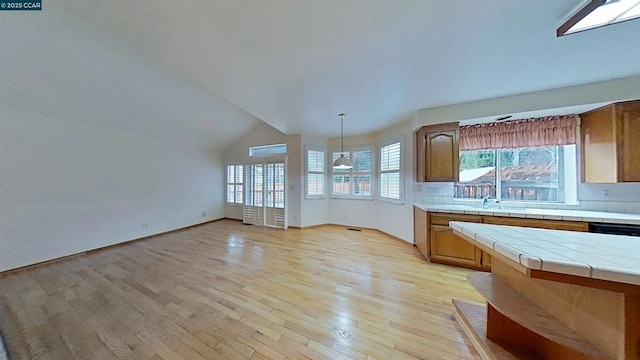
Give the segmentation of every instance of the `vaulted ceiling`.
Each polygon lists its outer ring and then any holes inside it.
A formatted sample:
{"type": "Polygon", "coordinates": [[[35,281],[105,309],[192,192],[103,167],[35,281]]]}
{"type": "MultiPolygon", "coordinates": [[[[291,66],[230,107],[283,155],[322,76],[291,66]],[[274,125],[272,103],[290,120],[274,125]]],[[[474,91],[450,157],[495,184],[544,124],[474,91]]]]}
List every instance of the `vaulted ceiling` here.
{"type": "Polygon", "coordinates": [[[640,20],[635,20],[561,38],[555,38],[555,29],[582,0],[404,0],[390,1],[368,0],[329,0],[315,1],[293,0],[160,0],[156,1],[126,0],[96,1],[66,0],[46,2],[43,12],[85,23],[106,35],[119,38],[165,64],[183,76],[287,134],[305,133],[332,136],[339,134],[337,113],[346,112],[346,135],[364,133],[384,128],[419,109],[631,76],[640,74],[640,20]]]}

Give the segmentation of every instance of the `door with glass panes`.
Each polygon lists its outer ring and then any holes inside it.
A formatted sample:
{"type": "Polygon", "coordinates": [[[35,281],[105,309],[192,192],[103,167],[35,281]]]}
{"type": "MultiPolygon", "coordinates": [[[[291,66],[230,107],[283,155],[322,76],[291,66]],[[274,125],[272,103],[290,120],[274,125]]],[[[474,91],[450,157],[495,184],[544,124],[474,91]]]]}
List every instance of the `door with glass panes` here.
{"type": "Polygon", "coordinates": [[[286,229],[288,226],[286,208],[286,173],[285,160],[276,160],[257,163],[245,164],[245,197],[243,207],[243,223],[280,228],[286,229]]]}

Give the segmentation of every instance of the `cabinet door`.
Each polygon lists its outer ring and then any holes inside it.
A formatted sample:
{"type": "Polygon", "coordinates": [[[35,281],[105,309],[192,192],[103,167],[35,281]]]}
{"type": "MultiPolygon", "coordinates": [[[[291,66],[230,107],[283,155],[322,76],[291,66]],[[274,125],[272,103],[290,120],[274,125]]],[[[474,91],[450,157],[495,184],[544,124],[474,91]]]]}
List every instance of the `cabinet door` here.
{"type": "Polygon", "coordinates": [[[425,142],[426,146],[425,153],[426,182],[454,182],[458,181],[459,165],[459,153],[458,130],[450,130],[448,131],[430,132],[425,134],[425,142]]]}
{"type": "Polygon", "coordinates": [[[429,258],[428,254],[427,237],[427,213],[424,211],[414,206],[414,242],[420,251],[425,257],[429,258]]]}
{"type": "Polygon", "coordinates": [[[482,268],[489,271],[491,270],[492,260],[492,256],[488,253],[484,251],[482,251],[481,256],[481,264],[482,268]]]}
{"type": "Polygon", "coordinates": [[[622,182],[640,182],[640,166],[638,166],[640,158],[640,102],[635,101],[633,102],[623,103],[620,107],[618,117],[620,126],[618,128],[621,133],[618,137],[617,151],[618,155],[618,180],[622,182]]]}
{"type": "Polygon", "coordinates": [[[431,225],[429,237],[430,244],[430,259],[435,262],[468,267],[479,267],[481,258],[481,250],[470,243],[454,234],[453,230],[449,226],[435,225],[431,225]]]}
{"type": "Polygon", "coordinates": [[[582,182],[591,183],[616,183],[617,167],[615,159],[616,155],[616,143],[613,119],[615,115],[615,110],[613,105],[590,111],[581,115],[581,123],[582,143],[581,147],[582,155],[582,182]]]}
{"type": "Polygon", "coordinates": [[[448,123],[428,126],[424,126],[417,131],[416,136],[416,180],[419,182],[444,182],[457,181],[459,169],[459,127],[458,123],[448,123]]]}

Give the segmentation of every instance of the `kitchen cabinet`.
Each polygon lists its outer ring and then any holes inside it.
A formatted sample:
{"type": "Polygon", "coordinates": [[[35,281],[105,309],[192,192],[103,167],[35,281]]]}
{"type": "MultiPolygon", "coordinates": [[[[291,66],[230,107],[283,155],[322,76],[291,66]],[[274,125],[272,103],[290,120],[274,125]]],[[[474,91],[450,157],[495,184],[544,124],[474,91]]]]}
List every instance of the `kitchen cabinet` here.
{"type": "Polygon", "coordinates": [[[589,222],[577,221],[536,219],[494,216],[457,214],[451,213],[430,212],[414,207],[414,241],[419,250],[430,262],[456,266],[479,270],[490,271],[492,266],[492,258],[490,254],[456,235],[449,226],[449,221],[459,221],[511,226],[587,232],[589,228],[589,222]]]}
{"type": "Polygon", "coordinates": [[[428,219],[428,250],[426,256],[432,262],[477,269],[482,269],[482,250],[456,235],[448,225],[450,221],[482,222],[482,216],[450,214],[429,214],[428,219]]]}
{"type": "Polygon", "coordinates": [[[416,156],[417,182],[457,182],[459,171],[459,126],[457,122],[427,126],[424,126],[417,131],[416,136],[416,146],[417,152],[416,156]]]}
{"type": "Polygon", "coordinates": [[[426,257],[428,253],[427,240],[427,230],[428,232],[427,223],[427,212],[419,208],[414,207],[414,243],[418,248],[422,254],[426,257]]]}
{"type": "Polygon", "coordinates": [[[640,182],[640,169],[637,165],[640,148],[640,100],[616,103],[581,114],[581,133],[582,181],[588,183],[640,182]]]}

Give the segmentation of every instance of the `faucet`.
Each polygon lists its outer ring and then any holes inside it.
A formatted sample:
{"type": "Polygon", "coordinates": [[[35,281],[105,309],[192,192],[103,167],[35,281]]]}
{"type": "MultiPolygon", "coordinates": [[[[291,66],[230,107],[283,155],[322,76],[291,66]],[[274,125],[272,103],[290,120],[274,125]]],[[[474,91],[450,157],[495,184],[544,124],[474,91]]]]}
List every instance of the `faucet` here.
{"type": "Polygon", "coordinates": [[[488,202],[490,197],[489,195],[484,197],[483,198],[482,207],[483,209],[487,209],[489,207],[488,202]]]}
{"type": "MultiPolygon", "coordinates": [[[[489,204],[490,196],[484,196],[483,199],[482,205],[483,209],[487,209],[489,208],[489,204]]],[[[502,205],[498,199],[494,200],[495,203],[499,209],[503,209],[502,205]]]]}

